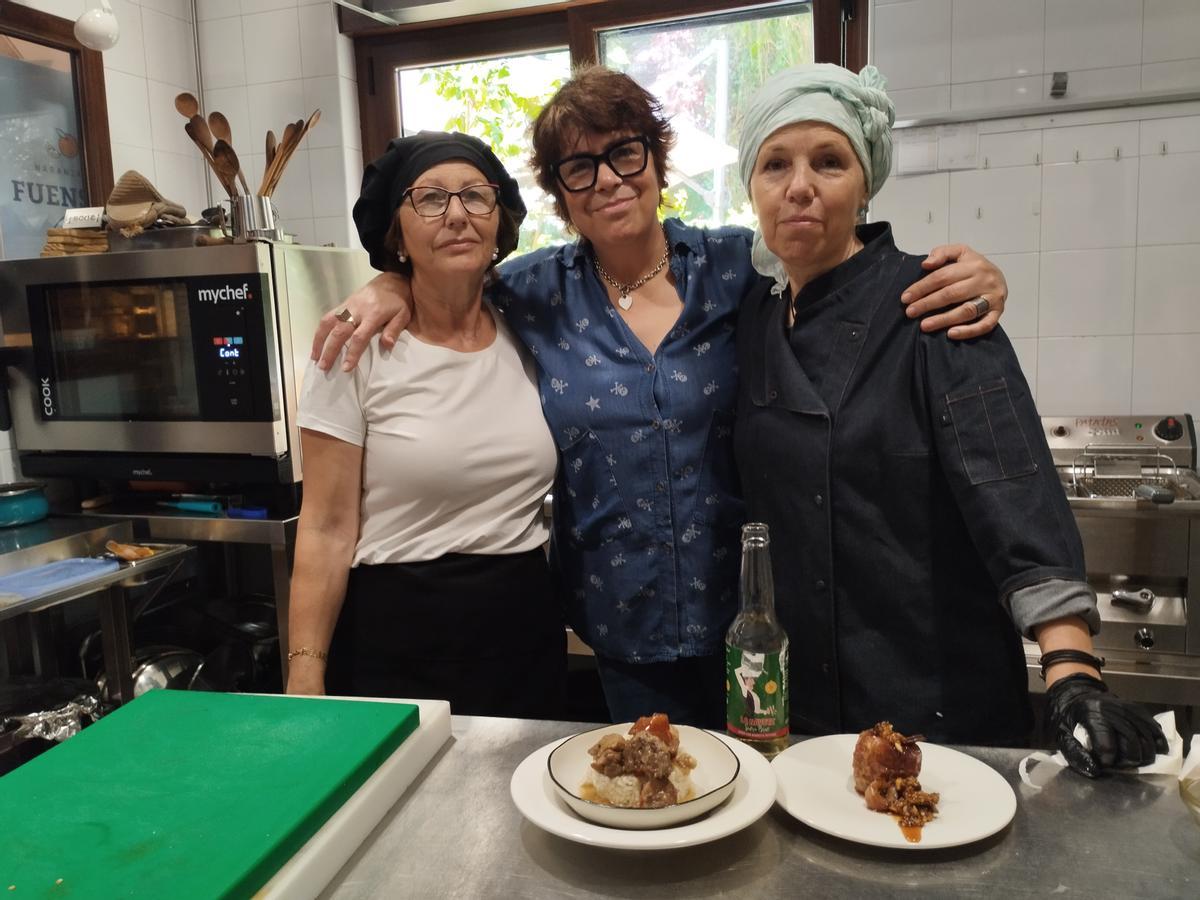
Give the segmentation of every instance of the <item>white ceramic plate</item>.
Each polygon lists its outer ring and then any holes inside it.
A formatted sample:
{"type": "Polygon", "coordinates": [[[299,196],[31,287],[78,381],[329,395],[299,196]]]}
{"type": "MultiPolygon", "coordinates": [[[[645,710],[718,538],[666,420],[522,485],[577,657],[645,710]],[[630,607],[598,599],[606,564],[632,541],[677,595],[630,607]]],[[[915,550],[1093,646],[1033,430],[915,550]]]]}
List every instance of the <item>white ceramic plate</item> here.
{"type": "Polygon", "coordinates": [[[908,843],[894,817],[868,809],[862,796],[853,789],[852,756],[858,734],[842,734],[816,738],[794,745],[776,757],[772,763],[778,782],[777,800],[787,812],[809,826],[836,837],[868,845],[911,850],[935,849],[962,845],[981,840],[1003,829],[1015,815],[1016,797],[1008,782],[991,767],[956,750],[921,742],[922,766],[919,778],[924,790],[941,793],[938,817],[923,827],[920,843],[908,843]]]}
{"type": "Polygon", "coordinates": [[[693,846],[720,839],[751,825],[765,814],[775,801],[776,783],[770,764],[756,751],[733,739],[717,735],[738,757],[740,771],[730,799],[702,818],[670,828],[642,830],[629,830],[602,826],[581,818],[572,811],[557,793],[547,771],[548,756],[562,741],[556,740],[533,752],[520,763],[511,779],[510,790],[515,804],[524,817],[540,828],[565,839],[600,847],[635,850],[657,850],[693,846]]]}
{"type": "Polygon", "coordinates": [[[616,828],[647,829],[671,827],[702,816],[731,796],[740,767],[738,758],[731,748],[713,733],[690,726],[674,726],[678,730],[681,750],[695,757],[697,765],[690,775],[696,792],[689,800],[666,807],[647,809],[617,807],[584,799],[580,794],[580,788],[590,769],[592,758],[587,751],[607,734],[628,735],[633,724],[628,722],[588,730],[565,739],[552,751],[548,759],[548,773],[560,797],[580,816],[596,823],[616,828]]]}

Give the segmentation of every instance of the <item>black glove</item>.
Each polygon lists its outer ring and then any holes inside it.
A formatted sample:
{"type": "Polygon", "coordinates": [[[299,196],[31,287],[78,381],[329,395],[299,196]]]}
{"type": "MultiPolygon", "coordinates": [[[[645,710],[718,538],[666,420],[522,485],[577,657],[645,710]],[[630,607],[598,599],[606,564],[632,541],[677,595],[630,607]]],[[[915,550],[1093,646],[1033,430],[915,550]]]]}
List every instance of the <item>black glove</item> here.
{"type": "Polygon", "coordinates": [[[1084,673],[1075,673],[1058,680],[1047,689],[1048,713],[1058,746],[1073,769],[1088,777],[1098,777],[1103,769],[1146,765],[1153,761],[1157,752],[1167,753],[1168,747],[1160,726],[1148,712],[1140,706],[1121,699],[1109,692],[1103,681],[1084,673]],[[1075,725],[1082,725],[1091,737],[1091,751],[1085,749],[1073,736],[1075,725]]]}

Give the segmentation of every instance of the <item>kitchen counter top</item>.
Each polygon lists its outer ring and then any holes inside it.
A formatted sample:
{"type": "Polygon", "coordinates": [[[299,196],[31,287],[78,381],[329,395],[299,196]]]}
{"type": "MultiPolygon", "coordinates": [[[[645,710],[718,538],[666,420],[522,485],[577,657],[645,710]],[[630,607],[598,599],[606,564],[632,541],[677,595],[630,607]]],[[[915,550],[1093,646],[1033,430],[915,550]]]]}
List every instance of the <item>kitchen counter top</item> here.
{"type": "Polygon", "coordinates": [[[920,851],[882,850],[828,837],[796,821],[777,805],[751,827],[716,842],[679,850],[652,852],[604,850],[558,838],[525,821],[508,795],[512,771],[530,753],[553,740],[592,726],[565,723],[455,716],[451,740],[320,896],[331,898],[418,897],[616,897],[635,898],[815,896],[876,897],[917,891],[922,897],[1004,896],[1181,897],[1200,895],[1200,831],[1180,799],[1177,779],[1110,777],[1093,782],[1064,770],[1038,792],[1021,784],[1015,765],[1028,751],[990,748],[961,748],[1000,771],[1017,793],[1017,810],[1012,824],[994,837],[962,848],[920,851]]]}

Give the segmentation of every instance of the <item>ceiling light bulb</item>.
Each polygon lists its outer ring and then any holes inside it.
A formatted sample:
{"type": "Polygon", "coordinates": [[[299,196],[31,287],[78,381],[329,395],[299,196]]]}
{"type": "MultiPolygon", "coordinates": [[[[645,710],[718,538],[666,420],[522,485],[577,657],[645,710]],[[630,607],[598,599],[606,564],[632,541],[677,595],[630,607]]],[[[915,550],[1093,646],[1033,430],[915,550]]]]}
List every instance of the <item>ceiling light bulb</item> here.
{"type": "Polygon", "coordinates": [[[74,34],[77,40],[86,47],[99,51],[109,50],[117,43],[119,36],[119,24],[108,0],[101,0],[101,8],[86,10],[74,24],[74,34]]]}

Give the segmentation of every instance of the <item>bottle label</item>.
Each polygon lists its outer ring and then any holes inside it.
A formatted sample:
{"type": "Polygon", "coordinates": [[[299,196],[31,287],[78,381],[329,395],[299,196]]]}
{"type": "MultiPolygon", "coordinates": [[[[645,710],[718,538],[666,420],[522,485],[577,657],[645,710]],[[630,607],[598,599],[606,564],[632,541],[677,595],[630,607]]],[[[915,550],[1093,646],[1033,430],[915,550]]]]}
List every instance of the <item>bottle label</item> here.
{"type": "Polygon", "coordinates": [[[726,660],[727,730],[731,735],[741,738],[759,740],[783,737],[789,735],[789,717],[786,643],[782,651],[764,653],[744,650],[726,643],[726,660]]]}

